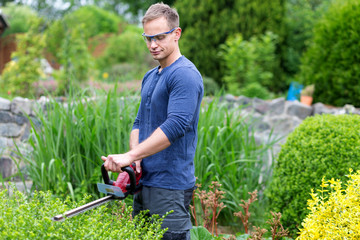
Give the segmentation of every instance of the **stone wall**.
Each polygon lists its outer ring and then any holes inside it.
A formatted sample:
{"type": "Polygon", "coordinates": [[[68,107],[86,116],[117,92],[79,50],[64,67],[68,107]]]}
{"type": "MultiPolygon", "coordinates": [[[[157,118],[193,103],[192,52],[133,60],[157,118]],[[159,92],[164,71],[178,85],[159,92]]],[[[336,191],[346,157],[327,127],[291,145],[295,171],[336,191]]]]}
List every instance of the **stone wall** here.
{"type": "MultiPolygon", "coordinates": [[[[15,163],[13,162],[12,158],[15,157],[12,150],[15,148],[15,144],[20,147],[25,143],[23,142],[29,138],[31,125],[30,124],[29,117],[35,121],[36,121],[35,114],[35,110],[40,107],[43,100],[35,101],[18,97],[16,97],[11,101],[7,99],[0,98],[0,172],[2,177],[6,178],[12,175],[17,172],[17,168],[15,163]]],[[[23,167],[23,163],[20,163],[21,167],[23,167]]]]}
{"type": "MultiPolygon", "coordinates": [[[[275,156],[280,150],[281,145],[286,141],[286,137],[290,133],[307,117],[317,114],[345,114],[349,113],[360,114],[360,110],[350,105],[346,105],[341,108],[335,108],[319,103],[308,106],[296,101],[287,101],[283,98],[278,98],[273,100],[267,101],[255,98],[248,98],[243,96],[237,97],[231,95],[227,95],[222,98],[220,102],[227,104],[230,108],[239,108],[239,117],[248,117],[246,121],[249,121],[255,130],[254,135],[257,142],[277,140],[273,148],[273,152],[275,156]]],[[[17,172],[17,166],[13,163],[11,149],[14,148],[14,142],[18,145],[22,145],[24,140],[28,139],[30,132],[30,125],[27,115],[36,122],[35,113],[39,108],[44,109],[45,104],[49,101],[45,98],[41,98],[37,101],[17,97],[10,101],[0,97],[0,172],[3,178],[8,177],[17,172]]],[[[210,97],[203,100],[206,101],[211,101],[210,97]]],[[[273,159],[269,159],[270,164],[273,159]]]]}

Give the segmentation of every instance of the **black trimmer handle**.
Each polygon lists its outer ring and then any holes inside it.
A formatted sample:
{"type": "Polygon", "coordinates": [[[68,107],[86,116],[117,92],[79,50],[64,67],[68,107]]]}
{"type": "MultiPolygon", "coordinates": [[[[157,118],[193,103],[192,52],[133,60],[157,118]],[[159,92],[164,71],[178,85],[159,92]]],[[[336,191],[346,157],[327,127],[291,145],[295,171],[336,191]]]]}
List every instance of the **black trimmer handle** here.
{"type": "MultiPolygon", "coordinates": [[[[134,170],[129,166],[128,166],[120,168],[122,171],[127,173],[129,175],[130,181],[130,185],[127,194],[133,194],[135,193],[136,185],[136,179],[134,170]]],[[[101,167],[101,171],[103,179],[105,184],[114,185],[114,181],[112,180],[110,180],[107,170],[106,171],[104,164],[106,163],[103,163],[101,167]]]]}

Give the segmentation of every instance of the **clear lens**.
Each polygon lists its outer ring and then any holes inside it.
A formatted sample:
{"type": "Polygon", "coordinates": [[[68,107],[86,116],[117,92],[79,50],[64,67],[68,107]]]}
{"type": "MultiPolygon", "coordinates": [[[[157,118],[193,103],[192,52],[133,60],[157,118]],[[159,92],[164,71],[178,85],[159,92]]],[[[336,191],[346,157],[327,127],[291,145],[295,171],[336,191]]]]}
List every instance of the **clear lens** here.
{"type": "Polygon", "coordinates": [[[157,41],[161,41],[165,39],[167,35],[165,34],[159,34],[161,35],[154,36],[154,39],[157,41]]]}
{"type": "Polygon", "coordinates": [[[148,43],[152,42],[150,41],[153,40],[156,42],[158,41],[160,42],[165,39],[167,35],[165,34],[161,34],[151,37],[143,36],[144,40],[148,43]]]}
{"type": "Polygon", "coordinates": [[[149,44],[150,44],[153,39],[156,43],[156,41],[160,41],[159,42],[165,39],[167,35],[171,33],[176,29],[178,28],[176,27],[167,32],[161,33],[151,36],[146,36],[144,32],[142,35],[145,41],[149,44]]]}

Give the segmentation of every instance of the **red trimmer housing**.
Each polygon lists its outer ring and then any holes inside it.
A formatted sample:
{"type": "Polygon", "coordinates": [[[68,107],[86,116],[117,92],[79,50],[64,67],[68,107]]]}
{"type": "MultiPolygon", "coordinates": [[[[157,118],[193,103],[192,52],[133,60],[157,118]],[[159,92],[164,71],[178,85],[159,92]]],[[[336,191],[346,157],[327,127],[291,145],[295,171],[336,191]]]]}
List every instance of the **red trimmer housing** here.
{"type": "MultiPolygon", "coordinates": [[[[112,185],[121,188],[122,192],[125,193],[129,191],[130,189],[130,178],[128,173],[124,171],[125,172],[120,173],[118,176],[116,181],[113,181],[112,185]]],[[[136,193],[139,189],[139,182],[141,177],[141,173],[143,172],[138,173],[136,170],[136,165],[134,162],[130,167],[132,168],[135,174],[137,188],[136,188],[134,193],[136,193]]]]}

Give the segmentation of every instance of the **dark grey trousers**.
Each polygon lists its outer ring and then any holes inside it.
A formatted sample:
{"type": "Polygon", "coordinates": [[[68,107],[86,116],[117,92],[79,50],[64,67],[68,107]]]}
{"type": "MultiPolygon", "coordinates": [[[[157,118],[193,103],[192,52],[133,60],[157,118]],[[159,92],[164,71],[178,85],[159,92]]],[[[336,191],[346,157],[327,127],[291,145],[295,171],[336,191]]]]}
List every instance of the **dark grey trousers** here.
{"type": "Polygon", "coordinates": [[[192,198],[193,188],[186,190],[171,190],[167,189],[143,186],[141,191],[134,195],[133,208],[133,216],[137,215],[143,210],[149,210],[149,215],[155,214],[162,216],[171,210],[174,211],[165,218],[162,224],[162,228],[168,228],[168,230],[163,237],[164,240],[185,240],[190,239],[190,230],[192,227],[189,211],[189,206],[192,198]]]}

